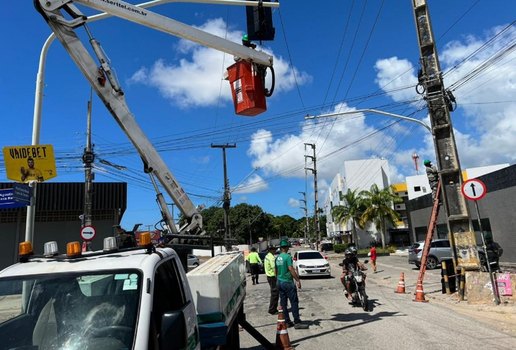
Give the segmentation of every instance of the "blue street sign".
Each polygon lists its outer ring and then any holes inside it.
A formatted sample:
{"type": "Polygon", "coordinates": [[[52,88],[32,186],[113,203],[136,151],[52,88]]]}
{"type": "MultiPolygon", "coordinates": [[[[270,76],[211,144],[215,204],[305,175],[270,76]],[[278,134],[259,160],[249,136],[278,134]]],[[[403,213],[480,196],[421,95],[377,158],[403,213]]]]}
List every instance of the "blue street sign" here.
{"type": "Polygon", "coordinates": [[[15,201],[25,205],[30,205],[31,193],[31,189],[28,185],[24,184],[15,183],[14,185],[13,183],[13,196],[15,201]]]}
{"type": "Polygon", "coordinates": [[[17,202],[14,200],[14,196],[13,189],[0,189],[0,209],[17,208],[26,206],[26,204],[17,202]]]}

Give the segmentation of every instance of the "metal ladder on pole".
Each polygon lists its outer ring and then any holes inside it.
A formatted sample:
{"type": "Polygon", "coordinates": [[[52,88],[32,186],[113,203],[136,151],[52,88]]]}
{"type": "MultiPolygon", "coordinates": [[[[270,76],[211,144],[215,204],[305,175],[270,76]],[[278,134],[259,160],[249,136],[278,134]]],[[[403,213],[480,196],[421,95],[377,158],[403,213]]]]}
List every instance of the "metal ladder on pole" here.
{"type": "Polygon", "coordinates": [[[437,220],[440,207],[441,183],[439,180],[438,182],[431,215],[426,236],[422,254],[420,269],[417,281],[418,285],[423,283],[424,276],[426,269],[427,260],[431,244],[433,233],[435,229],[437,224],[437,220]]]}

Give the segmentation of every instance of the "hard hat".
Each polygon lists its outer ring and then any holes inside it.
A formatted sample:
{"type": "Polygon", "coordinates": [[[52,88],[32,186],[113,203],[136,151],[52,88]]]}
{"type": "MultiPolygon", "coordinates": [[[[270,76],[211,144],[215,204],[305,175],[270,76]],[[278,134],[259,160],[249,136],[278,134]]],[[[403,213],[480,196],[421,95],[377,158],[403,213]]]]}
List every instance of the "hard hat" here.
{"type": "Polygon", "coordinates": [[[283,239],[282,241],[281,239],[280,246],[281,247],[289,247],[290,245],[288,241],[288,240],[283,239]]]}
{"type": "Polygon", "coordinates": [[[429,160],[424,160],[424,165],[426,166],[431,165],[432,162],[429,160]]]}

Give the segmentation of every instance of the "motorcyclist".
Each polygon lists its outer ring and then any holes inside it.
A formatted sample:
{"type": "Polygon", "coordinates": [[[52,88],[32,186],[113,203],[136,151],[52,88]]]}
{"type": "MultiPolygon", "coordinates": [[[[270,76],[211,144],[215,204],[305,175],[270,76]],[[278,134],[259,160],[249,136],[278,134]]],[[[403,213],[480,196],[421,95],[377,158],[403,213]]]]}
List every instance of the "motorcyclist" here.
{"type": "MultiPolygon", "coordinates": [[[[345,288],[345,294],[346,298],[351,299],[351,280],[353,271],[355,271],[357,267],[361,270],[367,270],[364,264],[359,261],[357,257],[357,251],[355,247],[351,247],[345,250],[345,256],[342,262],[342,267],[343,271],[340,279],[345,288]]],[[[365,273],[364,275],[364,287],[365,285],[365,273]]]]}

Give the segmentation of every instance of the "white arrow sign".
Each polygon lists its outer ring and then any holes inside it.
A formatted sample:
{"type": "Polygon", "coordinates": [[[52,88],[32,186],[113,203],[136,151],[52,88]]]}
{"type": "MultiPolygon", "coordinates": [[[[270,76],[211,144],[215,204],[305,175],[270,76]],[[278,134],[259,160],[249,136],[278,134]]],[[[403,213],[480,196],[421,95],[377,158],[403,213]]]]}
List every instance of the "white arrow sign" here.
{"type": "Polygon", "coordinates": [[[461,190],[463,194],[467,199],[476,201],[481,199],[487,194],[487,190],[486,186],[481,180],[477,179],[471,179],[466,181],[465,181],[462,186],[461,190]]]}

